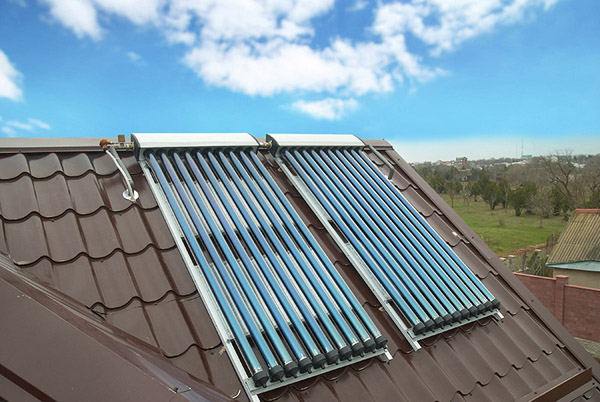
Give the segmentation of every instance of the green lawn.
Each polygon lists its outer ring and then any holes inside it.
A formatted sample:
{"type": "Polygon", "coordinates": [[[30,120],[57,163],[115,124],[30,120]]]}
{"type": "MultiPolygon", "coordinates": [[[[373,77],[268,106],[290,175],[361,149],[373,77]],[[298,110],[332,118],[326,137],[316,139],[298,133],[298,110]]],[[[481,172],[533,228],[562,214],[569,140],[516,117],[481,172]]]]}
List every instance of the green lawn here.
{"type": "MultiPolygon", "coordinates": [[[[457,197],[454,203],[454,209],[458,214],[488,245],[496,254],[519,248],[546,242],[548,235],[561,232],[566,223],[561,216],[553,216],[543,220],[541,229],[539,225],[539,218],[533,215],[528,215],[523,212],[522,216],[516,217],[513,209],[503,210],[500,204],[493,213],[482,199],[477,202],[471,202],[467,207],[462,200],[457,197]]],[[[449,197],[442,195],[446,202],[451,205],[449,197]]]]}

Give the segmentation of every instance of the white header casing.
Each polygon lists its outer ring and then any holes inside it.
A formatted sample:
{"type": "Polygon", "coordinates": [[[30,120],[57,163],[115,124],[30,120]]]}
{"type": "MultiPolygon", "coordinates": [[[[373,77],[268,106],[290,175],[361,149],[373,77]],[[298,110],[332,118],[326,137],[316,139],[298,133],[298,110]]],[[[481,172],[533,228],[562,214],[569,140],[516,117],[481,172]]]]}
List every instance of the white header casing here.
{"type": "Polygon", "coordinates": [[[365,145],[357,136],[346,134],[267,134],[266,138],[267,142],[272,141],[272,147],[275,149],[281,147],[362,147],[365,145]]]}
{"type": "Polygon", "coordinates": [[[257,148],[259,145],[258,141],[248,133],[133,133],[130,138],[134,143],[134,148],[136,157],[140,158],[140,149],[171,148],[185,148],[208,147],[230,147],[257,148]]]}

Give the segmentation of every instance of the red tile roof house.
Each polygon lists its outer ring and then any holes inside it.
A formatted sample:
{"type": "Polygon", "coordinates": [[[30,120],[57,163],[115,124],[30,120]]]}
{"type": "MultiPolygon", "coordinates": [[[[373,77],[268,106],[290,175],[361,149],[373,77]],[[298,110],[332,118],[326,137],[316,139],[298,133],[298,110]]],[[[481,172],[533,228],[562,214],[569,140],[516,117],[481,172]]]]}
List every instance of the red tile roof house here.
{"type": "MultiPolygon", "coordinates": [[[[0,148],[0,397],[10,401],[32,400],[91,401],[249,400],[248,395],[226,348],[196,287],[134,153],[126,146],[118,152],[140,197],[135,204],[123,199],[124,181],[114,161],[93,138],[64,139],[1,139],[0,148]]],[[[385,140],[364,140],[364,152],[386,176],[393,169],[392,182],[500,303],[501,320],[489,316],[419,341],[421,349],[415,350],[388,315],[356,269],[266,148],[257,147],[258,159],[278,185],[387,341],[388,358],[364,358],[283,386],[251,398],[267,401],[546,401],[575,401],[600,400],[600,367],[479,238],[385,140]]]]}

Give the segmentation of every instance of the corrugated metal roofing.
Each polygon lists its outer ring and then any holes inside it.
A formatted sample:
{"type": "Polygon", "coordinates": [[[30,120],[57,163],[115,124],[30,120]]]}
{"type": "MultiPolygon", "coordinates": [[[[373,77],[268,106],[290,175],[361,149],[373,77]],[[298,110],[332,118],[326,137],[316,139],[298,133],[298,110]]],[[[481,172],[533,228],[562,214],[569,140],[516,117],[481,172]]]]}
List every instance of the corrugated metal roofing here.
{"type": "MultiPolygon", "coordinates": [[[[140,197],[140,204],[128,205],[119,199],[123,186],[113,163],[101,152],[71,153],[51,149],[43,153],[9,154],[0,156],[0,185],[13,190],[0,192],[0,253],[7,254],[24,271],[81,302],[114,326],[156,348],[174,365],[238,400],[247,399],[206,311],[152,197],[144,187],[145,181],[133,156],[123,152],[123,159],[132,175],[140,197]]],[[[388,339],[394,359],[388,363],[372,359],[261,395],[263,400],[418,401],[501,401],[517,399],[530,394],[576,370],[592,367],[596,382],[600,377],[600,367],[549,313],[497,259],[493,253],[384,141],[371,141],[395,168],[393,182],[491,292],[500,300],[505,318],[502,322],[486,319],[426,340],[421,350],[414,352],[379,306],[373,295],[269,154],[264,151],[260,158],[374,321],[388,339]]],[[[600,394],[594,381],[579,389],[577,396],[591,401],[600,394]]],[[[47,376],[60,382],[60,374],[48,369],[47,376]]],[[[385,174],[388,168],[376,158],[372,158],[385,174]]]]}
{"type": "Polygon", "coordinates": [[[600,261],[600,210],[576,210],[571,217],[557,243],[554,247],[548,259],[548,264],[572,262],[577,261],[600,261]]]}

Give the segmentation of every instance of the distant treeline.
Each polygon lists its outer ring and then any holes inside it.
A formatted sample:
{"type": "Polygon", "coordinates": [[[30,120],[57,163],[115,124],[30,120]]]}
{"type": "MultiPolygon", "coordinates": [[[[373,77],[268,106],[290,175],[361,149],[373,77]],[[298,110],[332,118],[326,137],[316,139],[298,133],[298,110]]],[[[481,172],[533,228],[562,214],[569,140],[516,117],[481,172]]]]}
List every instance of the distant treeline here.
{"type": "Polygon", "coordinates": [[[518,217],[524,212],[540,216],[540,221],[551,214],[564,214],[566,218],[570,212],[578,208],[600,208],[600,154],[587,158],[584,165],[578,160],[567,152],[559,154],[532,158],[518,164],[502,164],[483,167],[464,167],[460,169],[454,166],[423,164],[414,166],[419,173],[439,194],[448,194],[453,207],[456,198],[461,198],[466,206],[471,202],[476,202],[481,199],[489,205],[490,210],[494,210],[499,206],[505,209],[512,208],[518,217]]]}

